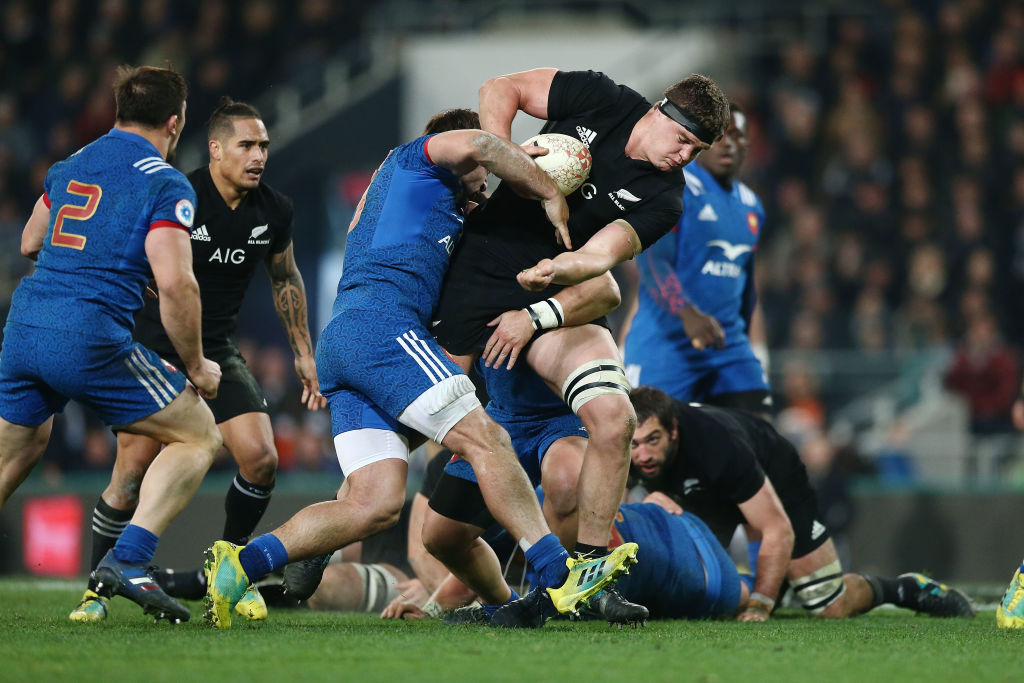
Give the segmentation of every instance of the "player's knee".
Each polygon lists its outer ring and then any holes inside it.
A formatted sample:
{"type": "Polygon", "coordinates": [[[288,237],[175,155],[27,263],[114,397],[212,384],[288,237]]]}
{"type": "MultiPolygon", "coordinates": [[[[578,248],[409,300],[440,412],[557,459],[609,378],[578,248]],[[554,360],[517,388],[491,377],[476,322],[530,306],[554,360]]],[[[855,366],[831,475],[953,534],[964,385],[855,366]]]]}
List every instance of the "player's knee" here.
{"type": "Polygon", "coordinates": [[[629,446],[636,428],[636,416],[628,400],[605,401],[599,406],[597,401],[587,407],[592,409],[586,412],[586,416],[583,420],[588,432],[591,443],[614,444],[621,447],[626,459],[628,459],[629,446]]]}
{"type": "Polygon", "coordinates": [[[404,502],[404,496],[382,495],[377,498],[363,504],[363,518],[365,522],[365,534],[369,535],[383,531],[395,526],[398,522],[404,502]]]}
{"type": "Polygon", "coordinates": [[[236,455],[240,471],[245,479],[255,484],[262,485],[269,485],[274,481],[278,465],[278,454],[273,444],[268,442],[260,441],[247,450],[244,455],[236,455]]]}

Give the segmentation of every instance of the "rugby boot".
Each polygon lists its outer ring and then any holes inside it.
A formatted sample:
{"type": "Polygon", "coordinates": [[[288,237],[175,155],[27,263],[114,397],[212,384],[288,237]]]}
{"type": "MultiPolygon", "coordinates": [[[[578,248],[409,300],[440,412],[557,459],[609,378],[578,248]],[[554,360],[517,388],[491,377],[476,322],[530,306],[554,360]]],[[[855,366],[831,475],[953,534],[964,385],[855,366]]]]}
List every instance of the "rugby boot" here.
{"type": "Polygon", "coordinates": [[[227,629],[231,627],[231,618],[232,612],[248,590],[250,582],[239,561],[240,547],[226,541],[217,541],[206,551],[204,567],[207,583],[207,591],[204,601],[205,606],[204,617],[207,622],[220,629],[227,629]]]}
{"type": "Polygon", "coordinates": [[[629,601],[625,598],[614,584],[609,584],[591,598],[588,605],[580,611],[586,617],[604,620],[611,624],[617,624],[620,628],[624,623],[635,627],[639,624],[644,624],[650,615],[646,607],[629,601]]]}
{"type": "Polygon", "coordinates": [[[497,610],[491,618],[491,625],[506,628],[539,628],[558,613],[550,594],[550,590],[537,587],[518,600],[508,603],[497,610]]]}
{"type": "Polygon", "coordinates": [[[74,622],[96,622],[104,620],[108,614],[108,607],[109,599],[99,595],[94,591],[90,589],[86,589],[80,602],[69,615],[69,619],[74,622]]]}
{"type": "Polygon", "coordinates": [[[1002,628],[1024,628],[1024,579],[1019,568],[1015,572],[997,609],[996,613],[997,627],[1002,628]]]}
{"type": "Polygon", "coordinates": [[[482,605],[478,604],[468,606],[456,609],[444,615],[443,619],[443,623],[450,626],[459,625],[467,626],[490,625],[493,618],[482,605]]]}
{"type": "Polygon", "coordinates": [[[938,617],[952,617],[973,618],[975,613],[968,598],[962,592],[947,586],[919,573],[908,573],[897,576],[898,579],[910,578],[914,581],[916,590],[913,594],[904,596],[904,605],[914,609],[919,613],[923,613],[938,617]]]}
{"type": "Polygon", "coordinates": [[[326,568],[333,553],[328,553],[290,563],[284,567],[283,573],[285,590],[287,594],[298,600],[306,600],[310,598],[319,586],[326,568]]]}
{"type": "Polygon", "coordinates": [[[546,589],[557,611],[563,613],[575,612],[579,604],[588,600],[618,576],[628,572],[628,567],[637,562],[636,558],[638,547],[636,543],[629,542],[618,546],[607,555],[592,559],[584,557],[571,557],[566,560],[566,564],[569,569],[569,575],[561,587],[546,589]]]}
{"type": "Polygon", "coordinates": [[[178,599],[193,600],[200,600],[206,594],[206,583],[203,568],[183,571],[177,571],[168,568],[154,570],[153,574],[154,578],[163,590],[169,595],[178,599]]]}
{"type": "Polygon", "coordinates": [[[165,593],[156,582],[151,573],[151,568],[145,565],[125,563],[118,560],[112,548],[100,562],[93,575],[96,595],[107,598],[118,595],[128,598],[143,608],[144,613],[153,615],[156,620],[164,618],[175,624],[189,621],[190,613],[187,607],[165,593]]]}
{"type": "Polygon", "coordinates": [[[248,588],[234,608],[235,612],[250,621],[259,621],[266,620],[268,613],[267,605],[256,585],[252,584],[248,588]]]}

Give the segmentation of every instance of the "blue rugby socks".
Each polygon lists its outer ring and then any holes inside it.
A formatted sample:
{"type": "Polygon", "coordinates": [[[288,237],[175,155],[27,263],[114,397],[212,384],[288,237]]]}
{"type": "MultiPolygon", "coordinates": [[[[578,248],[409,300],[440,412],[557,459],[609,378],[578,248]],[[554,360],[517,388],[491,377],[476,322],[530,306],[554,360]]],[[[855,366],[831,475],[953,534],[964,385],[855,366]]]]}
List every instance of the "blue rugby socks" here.
{"type": "Polygon", "coordinates": [[[239,552],[239,561],[250,582],[254,582],[271,572],[283,567],[288,564],[289,560],[287,552],[281,541],[274,534],[266,533],[254,539],[239,552]]]}
{"type": "Polygon", "coordinates": [[[483,608],[489,617],[494,615],[495,612],[502,607],[510,603],[520,599],[521,596],[513,589],[510,588],[511,596],[508,600],[500,604],[494,604],[482,603],[483,608]]]}
{"type": "Polygon", "coordinates": [[[151,532],[139,526],[128,524],[114,546],[113,551],[115,558],[121,562],[132,564],[147,564],[153,559],[159,538],[151,532]]]}
{"type": "Polygon", "coordinates": [[[569,572],[566,562],[568,554],[554,534],[549,533],[525,550],[526,560],[540,573],[540,585],[545,588],[561,586],[568,576],[569,572]]]}

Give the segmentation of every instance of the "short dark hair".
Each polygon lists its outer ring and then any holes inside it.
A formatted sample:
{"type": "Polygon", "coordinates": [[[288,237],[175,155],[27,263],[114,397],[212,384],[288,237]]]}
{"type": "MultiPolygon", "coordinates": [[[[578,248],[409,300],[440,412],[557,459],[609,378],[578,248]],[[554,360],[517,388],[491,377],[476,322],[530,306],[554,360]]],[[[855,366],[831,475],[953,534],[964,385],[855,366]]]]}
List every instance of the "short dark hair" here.
{"type": "Polygon", "coordinates": [[[454,130],[475,129],[481,129],[479,115],[473,110],[461,108],[455,108],[442,111],[435,115],[429,120],[424,129],[423,135],[430,135],[454,130]]]}
{"type": "Polygon", "coordinates": [[[161,126],[172,116],[181,115],[188,93],[187,85],[182,75],[170,68],[146,66],[133,67],[126,65],[119,66],[113,83],[113,88],[116,107],[116,121],[120,123],[134,123],[153,128],[161,126]]]}
{"type": "Polygon", "coordinates": [[[730,103],[724,92],[713,80],[700,74],[693,74],[667,88],[663,94],[666,98],[686,113],[689,117],[706,130],[711,132],[716,140],[725,133],[731,120],[730,103]]]}
{"type": "Polygon", "coordinates": [[[227,96],[222,96],[217,106],[211,114],[207,122],[208,130],[208,140],[232,135],[234,131],[234,119],[255,119],[262,120],[262,116],[256,107],[247,103],[235,101],[227,96]]]}
{"type": "Polygon", "coordinates": [[[674,400],[664,392],[652,386],[640,386],[633,389],[630,393],[630,400],[634,408],[638,425],[655,416],[666,430],[671,430],[676,422],[674,400]]]}

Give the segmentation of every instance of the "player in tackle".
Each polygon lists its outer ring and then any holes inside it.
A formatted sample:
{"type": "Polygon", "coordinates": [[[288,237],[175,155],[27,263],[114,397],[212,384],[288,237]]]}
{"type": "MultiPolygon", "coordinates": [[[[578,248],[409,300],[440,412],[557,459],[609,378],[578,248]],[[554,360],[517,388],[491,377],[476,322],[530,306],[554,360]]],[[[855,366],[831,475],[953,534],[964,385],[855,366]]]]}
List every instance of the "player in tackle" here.
{"type": "MultiPolygon", "coordinates": [[[[317,343],[317,369],[331,412],[334,441],[345,478],[336,500],[309,506],[271,533],[258,537],[242,548],[220,540],[207,552],[207,619],[217,627],[230,628],[232,610],[251,582],[287,563],[327,553],[395,524],[404,501],[409,449],[426,437],[445,445],[474,465],[484,498],[496,519],[515,536],[559,611],[569,612],[617,576],[635,559],[637,545],[628,543],[609,554],[586,560],[572,559],[547,527],[528,478],[519,465],[506,432],[484,413],[470,380],[430,336],[429,324],[454,245],[461,235],[465,202],[482,200],[488,171],[503,179],[524,196],[536,198],[562,242],[569,246],[567,204],[555,185],[520,147],[481,130],[451,130],[419,138],[392,150],[375,174],[350,225],[343,272],[332,317],[317,343]]],[[[433,130],[453,127],[440,120],[433,130]]]]}
{"type": "MultiPolygon", "coordinates": [[[[446,351],[460,357],[485,356],[500,364],[513,364],[521,352],[529,366],[560,393],[591,435],[578,485],[579,523],[575,552],[581,556],[605,554],[628,471],[628,447],[635,425],[624,368],[606,323],[600,319],[576,326],[565,326],[564,312],[555,296],[562,288],[604,274],[615,265],[633,258],[674,227],[682,212],[683,167],[720,137],[728,125],[728,100],[713,80],[695,73],[666,88],[663,100],[653,104],[636,92],[594,71],[565,71],[543,68],[491,78],[479,89],[482,128],[507,140],[513,119],[520,110],[547,121],[542,132],[570,135],[588,145],[593,161],[588,181],[567,198],[573,212],[568,224],[576,251],[563,250],[551,237],[539,209],[502,182],[487,203],[468,217],[468,229],[455,255],[437,310],[433,332],[446,351]],[[539,332],[526,349],[492,334],[490,323],[508,316],[529,317],[539,332]]],[[[533,623],[539,612],[525,604],[512,608],[523,613],[523,623],[533,623]]]]}
{"type": "Polygon", "coordinates": [[[165,160],[172,156],[185,121],[185,80],[173,70],[150,67],[120,68],[115,80],[116,122],[110,132],[49,169],[44,190],[22,234],[22,254],[37,260],[35,272],[21,282],[13,297],[0,359],[0,504],[4,503],[42,456],[51,432],[52,416],[73,398],[95,410],[108,426],[167,444],[142,479],[137,508],[116,542],[94,572],[98,596],[120,594],[140,604],[146,612],[175,621],[188,621],[189,610],[161,590],[148,570],[160,534],[192,497],[222,442],[210,410],[198,396],[216,397],[221,372],[217,363],[204,357],[201,339],[199,289],[193,274],[189,232],[195,217],[196,194],[186,178],[165,160]],[[161,292],[159,317],[192,383],[148,348],[132,340],[132,313],[140,308],[151,270],[161,292]]]}

